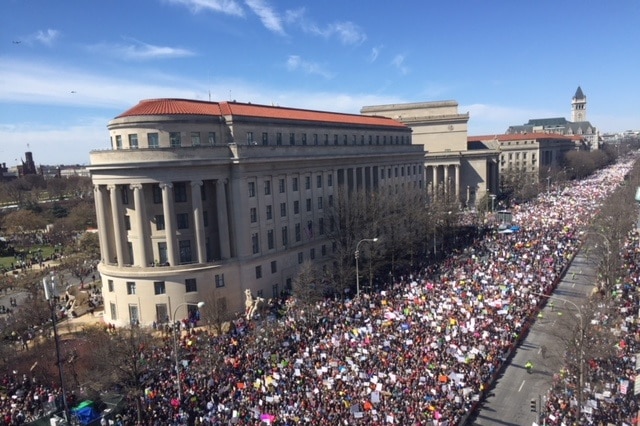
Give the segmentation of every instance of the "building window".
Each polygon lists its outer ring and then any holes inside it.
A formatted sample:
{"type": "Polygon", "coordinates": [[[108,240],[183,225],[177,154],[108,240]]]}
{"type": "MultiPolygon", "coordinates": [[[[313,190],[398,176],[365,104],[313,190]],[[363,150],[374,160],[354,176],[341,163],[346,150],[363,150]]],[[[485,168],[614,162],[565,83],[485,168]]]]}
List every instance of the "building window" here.
{"type": "Polygon", "coordinates": [[[258,233],[253,233],[252,236],[252,253],[255,254],[259,253],[259,238],[258,233]]]}
{"type": "Polygon", "coordinates": [[[312,203],[311,198],[307,198],[306,201],[306,210],[307,212],[311,212],[312,208],[312,203]]]}
{"type": "Polygon", "coordinates": [[[282,144],[282,133],[280,132],[279,131],[276,135],[276,145],[281,146],[282,144]]]}
{"type": "Polygon", "coordinates": [[[130,149],[137,149],[138,147],[138,138],[137,134],[130,134],[129,136],[128,134],[129,141],[129,145],[130,149]]]}
{"type": "Polygon", "coordinates": [[[292,183],[293,191],[296,192],[298,191],[298,179],[299,178],[296,177],[292,178],[292,183]]]}
{"type": "Polygon", "coordinates": [[[267,231],[268,247],[269,251],[270,250],[274,249],[275,242],[274,241],[274,231],[271,229],[267,231]]]}
{"type": "Polygon", "coordinates": [[[323,208],[323,197],[318,197],[317,200],[317,205],[318,210],[322,210],[323,208]]]}
{"type": "Polygon", "coordinates": [[[160,265],[164,265],[168,263],[167,252],[167,246],[166,242],[158,242],[157,247],[158,245],[158,253],[159,263],[160,265]]]}
{"type": "Polygon", "coordinates": [[[127,294],[130,295],[135,295],[136,293],[136,283],[134,282],[126,282],[127,294]]]}
{"type": "Polygon", "coordinates": [[[202,215],[203,217],[203,225],[204,227],[208,227],[209,225],[208,215],[208,211],[203,211],[202,215]]]}
{"type": "Polygon", "coordinates": [[[122,136],[120,135],[116,135],[116,149],[122,149],[122,136]]]}
{"type": "Polygon", "coordinates": [[[311,260],[315,259],[315,248],[311,248],[310,251],[310,258],[311,260]]]}
{"type": "Polygon", "coordinates": [[[195,147],[201,145],[201,141],[200,132],[191,132],[190,137],[191,135],[191,145],[195,147]]]}
{"type": "Polygon", "coordinates": [[[266,195],[270,195],[271,193],[271,181],[269,180],[265,180],[264,183],[264,194],[266,195]]]}
{"type": "Polygon", "coordinates": [[[297,200],[295,200],[293,204],[294,215],[295,214],[299,214],[299,201],[297,200]]]}
{"type": "Polygon", "coordinates": [[[319,226],[318,224],[319,231],[318,229],[320,235],[324,235],[324,218],[323,219],[322,217],[318,219],[319,226]]]}
{"type": "Polygon", "coordinates": [[[129,215],[125,215],[124,218],[124,222],[125,230],[130,231],[131,229],[131,224],[130,217],[129,215]]]}
{"type": "Polygon", "coordinates": [[[272,274],[277,272],[277,261],[271,261],[271,272],[272,274]]]}
{"type": "Polygon", "coordinates": [[[282,202],[284,203],[280,203],[280,209],[281,217],[286,217],[286,203],[282,202]]]}
{"type": "Polygon", "coordinates": [[[333,185],[333,175],[331,174],[330,173],[327,177],[327,183],[328,181],[327,185],[330,187],[334,186],[333,185]]]}
{"type": "Polygon", "coordinates": [[[181,264],[185,263],[189,263],[192,261],[192,257],[190,240],[180,240],[179,243],[179,248],[180,262],[181,264]]]}
{"type": "Polygon", "coordinates": [[[313,143],[314,145],[318,145],[319,144],[318,141],[318,134],[313,134],[313,143]]]}
{"type": "Polygon", "coordinates": [[[251,199],[251,197],[255,197],[255,182],[248,182],[248,195],[251,199]]]}
{"type": "Polygon", "coordinates": [[[302,224],[299,223],[295,224],[295,240],[296,242],[300,242],[301,240],[301,225],[302,224]]]}
{"type": "Polygon", "coordinates": [[[188,214],[186,213],[178,213],[176,217],[177,219],[177,229],[188,229],[189,227],[188,214]]]}
{"type": "Polygon", "coordinates": [[[162,203],[162,190],[158,184],[154,184],[152,187],[152,192],[153,202],[154,204],[158,204],[162,203]]]}
{"type": "Polygon", "coordinates": [[[302,264],[304,260],[303,252],[298,252],[298,264],[302,264]]]}
{"type": "Polygon", "coordinates": [[[317,188],[321,188],[322,186],[322,175],[317,175],[316,179],[317,181],[317,188]]]}
{"type": "Polygon", "coordinates": [[[324,134],[324,145],[327,146],[329,145],[329,134],[324,134]]]}
{"type": "Polygon", "coordinates": [[[266,219],[268,220],[272,220],[273,216],[272,207],[272,205],[267,205],[266,208],[266,219]]]}
{"type": "Polygon", "coordinates": [[[199,290],[198,289],[198,285],[195,278],[187,278],[184,282],[184,290],[188,293],[194,293],[199,290]]]}
{"type": "Polygon", "coordinates": [[[306,133],[303,133],[301,137],[302,141],[302,145],[307,145],[307,137],[306,133]]]}
{"type": "Polygon", "coordinates": [[[311,188],[311,178],[310,176],[306,176],[305,179],[305,188],[306,190],[310,190],[311,188]]]}
{"type": "Polygon", "coordinates": [[[268,145],[269,141],[268,138],[268,134],[267,132],[263,132],[262,135],[262,145],[268,145]]]}
{"type": "Polygon", "coordinates": [[[154,294],[157,295],[165,294],[166,293],[165,282],[163,281],[155,281],[154,284],[154,294]]]}
{"type": "Polygon", "coordinates": [[[128,205],[129,203],[129,194],[128,190],[126,186],[122,186],[120,187],[121,197],[121,201],[123,205],[128,205]]]}
{"type": "Polygon", "coordinates": [[[283,247],[287,248],[286,247],[288,244],[288,228],[287,226],[283,226],[281,231],[282,243],[283,247]]]}
{"type": "Polygon", "coordinates": [[[216,274],[215,277],[215,284],[216,288],[220,288],[225,286],[224,275],[225,274],[216,274]]]}
{"type": "Polygon", "coordinates": [[[114,292],[114,284],[113,280],[108,280],[108,292],[114,292]]]}
{"type": "Polygon", "coordinates": [[[255,143],[253,136],[253,132],[247,132],[247,144],[250,145],[254,145],[255,143]]]}
{"type": "Polygon", "coordinates": [[[178,182],[173,184],[174,190],[174,201],[177,202],[186,202],[187,200],[187,193],[186,186],[185,182],[178,182]]]}
{"type": "Polygon", "coordinates": [[[165,228],[165,224],[164,215],[155,215],[156,230],[164,230],[165,228]]]}
{"type": "Polygon", "coordinates": [[[328,198],[328,203],[329,207],[333,207],[333,195],[329,195],[328,198]]]}
{"type": "Polygon", "coordinates": [[[148,148],[159,148],[159,140],[158,133],[148,133],[147,136],[147,140],[148,148]]]}
{"type": "Polygon", "coordinates": [[[291,132],[289,135],[289,141],[290,145],[295,145],[295,133],[291,132]]]}
{"type": "Polygon", "coordinates": [[[326,256],[327,252],[326,247],[327,246],[323,244],[321,247],[321,254],[322,256],[326,256]]]}
{"type": "Polygon", "coordinates": [[[215,145],[216,143],[216,133],[214,132],[209,132],[208,135],[208,144],[211,145],[215,145]]]}
{"type": "Polygon", "coordinates": [[[261,279],[262,277],[262,269],[261,265],[259,265],[255,267],[255,273],[256,279],[261,279]]]}
{"type": "Polygon", "coordinates": [[[339,137],[336,133],[334,136],[334,145],[338,145],[339,143],[339,137]]]}
{"type": "Polygon", "coordinates": [[[181,134],[178,132],[170,132],[170,147],[172,148],[176,148],[181,147],[181,134]]]}
{"type": "Polygon", "coordinates": [[[117,315],[116,304],[112,302],[110,302],[110,310],[111,320],[117,320],[117,315]]]}
{"type": "Polygon", "coordinates": [[[285,193],[286,189],[286,181],[284,178],[280,178],[282,179],[279,179],[279,193],[285,193]]]}
{"type": "Polygon", "coordinates": [[[257,209],[255,208],[250,208],[250,223],[256,223],[257,221],[257,209]]]}

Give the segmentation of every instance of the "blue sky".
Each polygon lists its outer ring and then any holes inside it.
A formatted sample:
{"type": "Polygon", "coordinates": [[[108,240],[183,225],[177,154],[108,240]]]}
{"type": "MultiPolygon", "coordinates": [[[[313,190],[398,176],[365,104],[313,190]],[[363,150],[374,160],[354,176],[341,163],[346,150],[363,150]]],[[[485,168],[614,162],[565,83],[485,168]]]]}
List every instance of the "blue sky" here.
{"type": "Polygon", "coordinates": [[[25,151],[32,151],[37,164],[88,164],[91,149],[108,149],[107,122],[142,99],[166,97],[236,101],[355,113],[364,105],[447,100],[457,100],[460,112],[470,112],[469,135],[503,133],[509,125],[526,123],[530,118],[570,117],[570,100],[579,84],[588,98],[588,119],[604,133],[640,128],[638,71],[639,67],[640,1],[564,0],[515,1],[511,0],[450,0],[444,1],[334,0],[1,0],[0,11],[0,161],[12,166],[19,163],[25,151]]]}

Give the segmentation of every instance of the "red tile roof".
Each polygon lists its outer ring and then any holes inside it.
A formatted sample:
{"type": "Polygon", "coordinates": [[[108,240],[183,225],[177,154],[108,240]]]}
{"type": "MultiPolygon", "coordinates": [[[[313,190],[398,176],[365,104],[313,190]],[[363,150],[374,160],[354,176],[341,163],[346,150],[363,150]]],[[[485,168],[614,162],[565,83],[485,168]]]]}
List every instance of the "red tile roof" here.
{"type": "Polygon", "coordinates": [[[137,105],[121,114],[117,118],[145,115],[187,115],[236,116],[290,120],[325,122],[353,125],[378,126],[401,128],[409,128],[404,124],[389,118],[383,117],[299,109],[275,106],[269,106],[232,102],[213,102],[179,99],[151,99],[140,101],[137,105]]]}
{"type": "Polygon", "coordinates": [[[500,142],[505,141],[512,141],[529,140],[533,139],[538,140],[550,139],[559,140],[574,140],[575,137],[553,133],[536,132],[538,133],[509,134],[486,135],[478,136],[468,136],[468,141],[492,141],[496,140],[500,142]]]}

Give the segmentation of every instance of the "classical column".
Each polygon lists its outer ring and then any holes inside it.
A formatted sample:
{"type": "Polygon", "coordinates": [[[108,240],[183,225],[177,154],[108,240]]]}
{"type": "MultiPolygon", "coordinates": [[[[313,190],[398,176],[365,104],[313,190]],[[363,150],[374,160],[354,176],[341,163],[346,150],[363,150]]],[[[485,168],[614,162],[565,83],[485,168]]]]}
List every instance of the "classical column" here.
{"type": "Polygon", "coordinates": [[[459,192],[460,188],[460,165],[456,163],[455,168],[455,196],[457,201],[458,201],[460,196],[459,192]]]}
{"type": "Polygon", "coordinates": [[[135,254],[134,258],[139,266],[144,267],[148,266],[147,244],[146,219],[143,185],[138,183],[138,184],[129,185],[133,192],[135,215],[135,220],[138,237],[138,243],[134,248],[135,254]]]}
{"type": "Polygon", "coordinates": [[[218,221],[218,229],[221,254],[221,259],[229,259],[231,256],[229,228],[225,187],[225,181],[218,179],[216,182],[216,206],[218,221]]]}
{"type": "Polygon", "coordinates": [[[160,187],[162,191],[162,198],[165,227],[165,231],[167,250],[167,259],[171,267],[178,265],[177,246],[176,228],[175,221],[173,187],[172,183],[160,183],[160,187]]]}
{"type": "Polygon", "coordinates": [[[444,165],[444,194],[447,195],[448,195],[450,190],[449,185],[450,187],[449,176],[449,165],[444,165]]]}
{"type": "Polygon", "coordinates": [[[110,198],[112,217],[114,237],[116,249],[116,262],[119,267],[124,266],[123,231],[122,221],[123,221],[122,203],[121,196],[118,185],[108,185],[108,189],[110,193],[110,198]]]}
{"type": "Polygon", "coordinates": [[[200,181],[191,181],[191,194],[195,231],[196,242],[198,261],[200,263],[206,263],[206,254],[204,230],[203,211],[201,190],[203,183],[200,179],[200,181]]]}
{"type": "Polygon", "coordinates": [[[96,208],[99,240],[101,255],[101,261],[104,263],[109,263],[110,254],[109,227],[107,223],[105,207],[106,205],[104,186],[98,185],[94,185],[94,197],[96,208]]]}
{"type": "Polygon", "coordinates": [[[432,165],[432,180],[433,196],[435,200],[437,192],[438,191],[437,172],[437,167],[436,165],[432,165]]]}

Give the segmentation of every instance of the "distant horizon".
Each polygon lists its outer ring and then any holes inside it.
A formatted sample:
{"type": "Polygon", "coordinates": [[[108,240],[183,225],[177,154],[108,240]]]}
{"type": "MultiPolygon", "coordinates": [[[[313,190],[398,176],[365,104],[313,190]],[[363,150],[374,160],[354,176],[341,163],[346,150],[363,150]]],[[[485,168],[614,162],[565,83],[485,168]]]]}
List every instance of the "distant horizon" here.
{"type": "Polygon", "coordinates": [[[640,128],[635,102],[640,96],[636,74],[640,61],[634,41],[640,39],[640,1],[622,0],[614,6],[595,0],[541,0],[534,5],[504,0],[488,3],[457,0],[438,2],[411,0],[392,7],[380,0],[367,1],[365,14],[360,3],[327,0],[321,4],[307,0],[151,0],[144,2],[113,1],[90,3],[8,0],[0,2],[0,159],[13,167],[29,149],[51,164],[88,164],[91,150],[109,149],[108,122],[143,99],[166,98],[241,102],[357,114],[363,106],[454,100],[460,113],[469,113],[468,135],[503,134],[509,126],[522,124],[533,118],[571,117],[571,98],[579,85],[587,98],[587,120],[602,133],[617,133],[640,128]]]}

